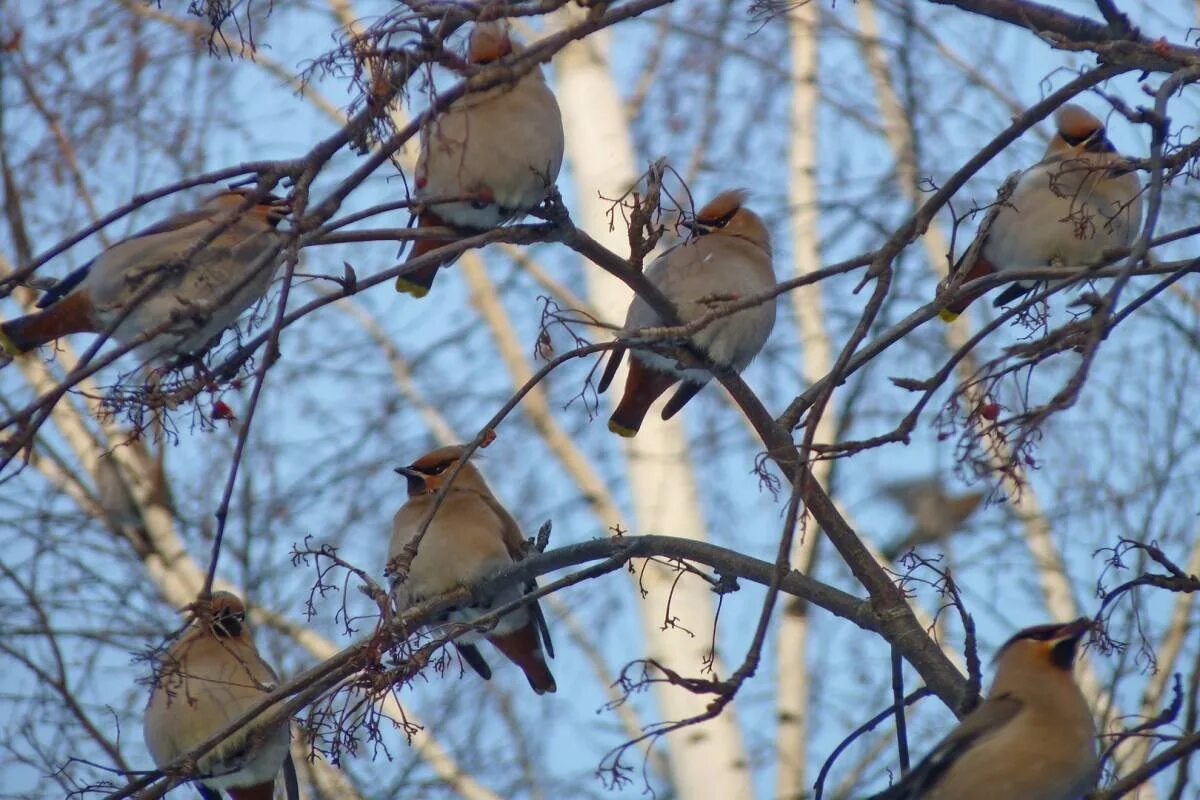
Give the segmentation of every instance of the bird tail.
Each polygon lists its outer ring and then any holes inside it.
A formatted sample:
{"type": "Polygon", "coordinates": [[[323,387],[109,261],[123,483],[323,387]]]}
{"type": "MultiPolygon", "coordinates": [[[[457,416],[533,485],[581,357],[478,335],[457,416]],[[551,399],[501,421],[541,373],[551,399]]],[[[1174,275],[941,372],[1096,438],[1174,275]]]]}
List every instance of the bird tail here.
{"type": "Polygon", "coordinates": [[[492,676],[492,672],[489,665],[473,644],[463,644],[455,642],[456,647],[464,661],[481,677],[485,680],[490,680],[492,676]]]}
{"type": "MultiPolygon", "coordinates": [[[[984,294],[984,290],[975,290],[949,304],[939,313],[939,317],[945,322],[952,322],[975,300],[984,294]]],[[[964,279],[963,283],[994,273],[997,268],[980,254],[975,259],[964,279]]],[[[957,264],[951,274],[951,279],[962,269],[966,258],[971,254],[969,250],[957,264]]]]}
{"type": "Polygon", "coordinates": [[[1018,300],[1032,291],[1037,287],[1037,283],[1029,283],[1015,282],[1006,288],[1001,294],[997,296],[993,302],[994,307],[999,308],[1018,300]]]}
{"type": "Polygon", "coordinates": [[[649,368],[636,358],[631,358],[624,394],[610,418],[608,425],[610,431],[626,438],[630,438],[636,435],[650,407],[663,393],[677,382],[678,377],[649,368]]]}
{"type": "MultiPolygon", "coordinates": [[[[428,294],[437,273],[443,264],[439,262],[396,277],[395,288],[397,292],[409,294],[419,299],[428,294]]],[[[418,239],[413,242],[413,247],[406,261],[408,263],[448,243],[444,240],[430,239],[418,239]]],[[[418,215],[418,227],[439,227],[447,225],[440,217],[426,209],[418,215]]]]}
{"type": "Polygon", "coordinates": [[[71,333],[96,332],[96,326],[92,317],[92,306],[86,295],[77,292],[69,295],[43,311],[0,323],[0,347],[10,355],[19,355],[71,333]]]}
{"type": "Polygon", "coordinates": [[[616,345],[611,351],[597,387],[597,393],[601,394],[605,392],[613,379],[621,362],[626,349],[623,345],[616,345]]]}
{"type": "Polygon", "coordinates": [[[685,381],[665,405],[661,413],[662,420],[668,420],[684,407],[688,401],[703,389],[705,383],[697,383],[685,381]]]}
{"type": "Polygon", "coordinates": [[[226,789],[232,800],[273,800],[274,794],[274,780],[248,787],[230,787],[226,789]]]}
{"type": "Polygon", "coordinates": [[[522,669],[536,694],[556,693],[556,682],[547,665],[537,631],[532,623],[508,634],[488,636],[488,640],[512,662],[522,669]]]}

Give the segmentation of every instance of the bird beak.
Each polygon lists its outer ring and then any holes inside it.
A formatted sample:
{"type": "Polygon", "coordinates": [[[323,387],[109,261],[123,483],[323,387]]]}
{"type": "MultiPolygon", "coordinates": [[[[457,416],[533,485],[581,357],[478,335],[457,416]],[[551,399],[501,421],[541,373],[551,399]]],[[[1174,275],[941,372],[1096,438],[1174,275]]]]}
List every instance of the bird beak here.
{"type": "Polygon", "coordinates": [[[417,470],[407,466],[395,467],[393,471],[410,479],[424,479],[424,475],[417,470]]]}
{"type": "Polygon", "coordinates": [[[1117,152],[1115,147],[1107,137],[1106,132],[1101,129],[1093,133],[1084,144],[1083,148],[1086,152],[1097,153],[1113,153],[1117,152]]]}

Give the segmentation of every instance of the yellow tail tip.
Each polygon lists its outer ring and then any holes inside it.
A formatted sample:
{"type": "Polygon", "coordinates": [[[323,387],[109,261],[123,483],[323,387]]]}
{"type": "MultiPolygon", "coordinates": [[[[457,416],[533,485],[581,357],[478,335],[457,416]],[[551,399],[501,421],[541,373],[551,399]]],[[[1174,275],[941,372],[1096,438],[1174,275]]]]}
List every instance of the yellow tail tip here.
{"type": "Polygon", "coordinates": [[[632,438],[636,436],[637,430],[629,428],[620,424],[615,421],[610,419],[608,423],[608,429],[613,433],[624,438],[632,438]]]}
{"type": "Polygon", "coordinates": [[[429,292],[429,288],[409,281],[402,277],[397,277],[395,284],[395,290],[399,293],[412,295],[414,298],[419,299],[425,297],[429,292]]]}
{"type": "Polygon", "coordinates": [[[948,309],[942,309],[938,315],[941,320],[946,323],[953,323],[960,315],[948,309]]]}
{"type": "Polygon", "coordinates": [[[24,351],[19,348],[11,338],[0,329],[0,348],[6,354],[13,357],[22,355],[24,351]]]}

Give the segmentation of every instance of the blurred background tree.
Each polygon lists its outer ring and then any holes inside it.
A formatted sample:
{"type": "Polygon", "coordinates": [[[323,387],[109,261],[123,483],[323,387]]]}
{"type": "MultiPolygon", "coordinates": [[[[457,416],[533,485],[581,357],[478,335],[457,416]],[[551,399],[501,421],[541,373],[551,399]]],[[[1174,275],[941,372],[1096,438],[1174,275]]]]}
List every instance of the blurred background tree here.
{"type": "MultiPolygon", "coordinates": [[[[1198,571],[1200,288],[1192,277],[1200,54],[1189,46],[1198,6],[1181,1],[1067,2],[1052,10],[1021,0],[860,0],[852,4],[645,0],[487,3],[542,51],[564,116],[568,157],[559,187],[574,224],[622,259],[630,252],[625,209],[614,208],[652,161],[668,160],[667,190],[683,205],[743,185],[771,230],[780,280],[831,270],[785,293],[772,341],[729,394],[714,385],[670,424],[652,419],[632,443],[610,436],[590,381],[599,356],[569,360],[539,381],[500,425],[478,464],[529,535],[552,519],[551,549],[622,534],[664,534],[789,567],[865,602],[854,620],[812,595],[779,599],[749,579],[730,594],[709,564],[682,569],[678,549],[544,600],[557,643],[558,694],[536,699],[507,664],[486,684],[450,657],[379,700],[379,729],[349,726],[340,738],[302,711],[294,744],[307,797],[590,797],[745,798],[860,797],[885,786],[898,761],[890,722],[857,738],[828,765],[838,743],[893,702],[892,646],[904,659],[904,691],[928,683],[937,695],[909,709],[908,746],[922,754],[967,706],[990,655],[1017,627],[1099,614],[1107,629],[1077,673],[1114,747],[1105,782],[1130,775],[1172,745],[1182,752],[1125,797],[1192,797],[1200,661],[1193,601],[1198,571]],[[1026,110],[1069,85],[1106,124],[1117,147],[1167,183],[1145,235],[1161,268],[1119,258],[1113,270],[1134,270],[1101,327],[1055,351],[1063,327],[1102,313],[1077,300],[1086,284],[1050,296],[1046,313],[1003,317],[984,302],[949,327],[936,320],[934,285],[964,248],[1005,175],[1039,160],[1053,123],[1026,110]],[[1165,572],[1159,554],[1184,576],[1133,589],[1102,606],[1104,593],[1139,575],[1165,572]],[[930,526],[939,527],[900,562],[871,556],[930,526]],[[961,174],[966,163],[1009,127],[1019,138],[961,174]],[[1170,705],[1177,685],[1180,706],[1148,734],[1120,738],[1170,705]],[[946,206],[935,192],[957,177],[967,179],[946,206]],[[754,415],[748,396],[779,419],[754,415]]],[[[454,78],[430,45],[476,12],[461,3],[324,0],[168,3],[0,0],[0,167],[4,175],[0,270],[7,277],[132,199],[134,211],[5,288],[4,317],[20,314],[41,287],[150,221],[196,202],[195,190],[145,203],[142,194],[205,175],[227,179],[277,166],[295,178],[318,222],[369,212],[347,228],[362,240],[304,247],[294,268],[286,311],[325,301],[280,330],[278,361],[263,344],[280,295],[259,312],[255,355],[232,381],[218,366],[239,354],[232,336],[209,359],[220,377],[183,402],[151,409],[131,356],[72,386],[47,417],[47,395],[77,363],[68,343],[0,371],[6,461],[0,477],[1,796],[112,796],[152,765],[139,735],[150,669],[143,656],[181,626],[180,609],[201,591],[220,531],[217,583],[247,597],[260,649],[286,680],[373,632],[378,612],[349,573],[319,574],[293,551],[327,546],[381,582],[391,521],[405,490],[391,469],[439,444],[472,440],[538,368],[606,330],[556,322],[567,309],[619,324],[630,296],[627,285],[539,227],[463,256],[422,302],[389,291],[416,144],[396,137],[454,78]]]]}

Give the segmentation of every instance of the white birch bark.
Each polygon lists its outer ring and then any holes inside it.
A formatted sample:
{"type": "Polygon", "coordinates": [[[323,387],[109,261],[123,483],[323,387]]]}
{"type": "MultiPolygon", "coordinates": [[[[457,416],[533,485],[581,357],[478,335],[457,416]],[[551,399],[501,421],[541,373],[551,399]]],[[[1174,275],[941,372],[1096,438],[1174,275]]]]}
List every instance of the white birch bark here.
{"type": "MultiPolygon", "coordinates": [[[[555,61],[557,97],[563,114],[567,146],[567,157],[576,185],[585,187],[572,205],[578,211],[577,224],[618,254],[628,250],[625,230],[610,231],[606,214],[610,204],[599,196],[616,197],[630,187],[638,172],[623,106],[608,67],[608,32],[600,32],[563,50],[555,61]]],[[[626,448],[628,478],[637,532],[653,532],[700,539],[705,536],[705,525],[687,452],[687,442],[680,422],[661,423],[652,411],[650,421],[626,448]]],[[[686,580],[673,587],[675,575],[652,566],[643,575],[643,584],[650,593],[639,609],[648,657],[686,675],[698,674],[707,654],[707,631],[715,616],[712,594],[705,585],[686,580]],[[670,613],[699,634],[694,638],[676,629],[660,630],[669,595],[670,613]]],[[[730,709],[702,726],[681,731],[667,738],[675,796],[682,800],[709,798],[750,798],[753,794],[742,737],[730,709]]],[[[597,269],[588,269],[588,299],[610,322],[621,323],[631,296],[624,284],[597,269]]],[[[665,720],[677,720],[702,713],[710,700],[676,687],[658,684],[658,700],[665,720]]],[[[713,667],[718,674],[725,674],[718,658],[713,667]]],[[[623,385],[622,372],[613,385],[623,385]]]]}
{"type": "MultiPolygon", "coordinates": [[[[816,172],[818,91],[817,85],[819,5],[809,2],[794,9],[788,17],[792,73],[790,141],[788,185],[794,275],[799,276],[820,268],[816,172]]],[[[780,800],[799,800],[807,794],[806,748],[808,741],[809,688],[808,639],[811,618],[807,612],[780,614],[778,626],[776,677],[777,684],[776,797],[780,800]]],[[[803,286],[790,293],[798,324],[802,353],[802,373],[808,385],[827,374],[832,364],[831,347],[825,328],[820,285],[803,286]]],[[[789,558],[794,569],[807,573],[812,565],[820,532],[811,526],[797,528],[789,558]]],[[[830,442],[837,427],[837,418],[831,402],[817,422],[815,437],[818,442],[830,442]]],[[[832,461],[824,460],[813,464],[813,476],[826,488],[832,461]]]]}

